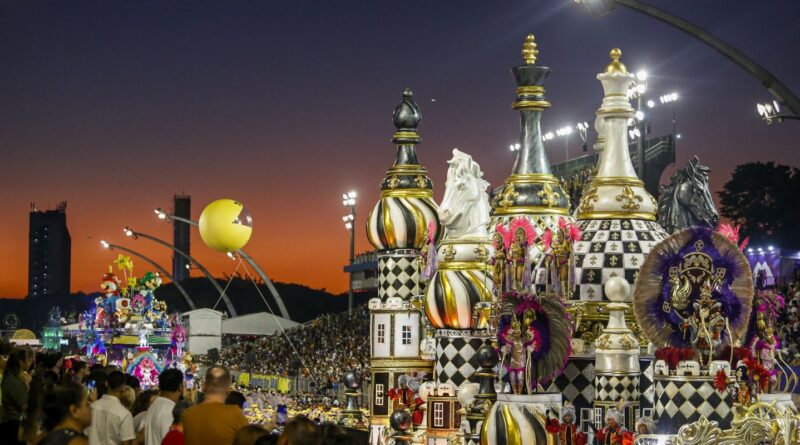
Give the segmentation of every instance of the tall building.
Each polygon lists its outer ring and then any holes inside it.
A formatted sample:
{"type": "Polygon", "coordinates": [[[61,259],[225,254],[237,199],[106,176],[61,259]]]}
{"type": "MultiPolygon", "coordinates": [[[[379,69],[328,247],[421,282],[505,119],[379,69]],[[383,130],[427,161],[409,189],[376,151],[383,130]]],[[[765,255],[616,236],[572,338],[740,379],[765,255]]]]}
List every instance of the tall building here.
{"type": "MultiPolygon", "coordinates": [[[[174,247],[190,256],[190,226],[182,221],[174,220],[173,225],[174,230],[173,241],[174,247]]],[[[186,219],[191,219],[191,197],[187,195],[174,195],[174,202],[173,215],[186,219]]],[[[183,281],[189,277],[189,262],[184,256],[173,254],[173,276],[175,281],[183,281]]]]}
{"type": "Polygon", "coordinates": [[[29,259],[28,296],[34,298],[46,295],[61,295],[68,296],[70,292],[71,246],[71,238],[67,227],[66,216],[66,202],[61,202],[52,210],[38,210],[32,202],[29,218],[29,259]]]}

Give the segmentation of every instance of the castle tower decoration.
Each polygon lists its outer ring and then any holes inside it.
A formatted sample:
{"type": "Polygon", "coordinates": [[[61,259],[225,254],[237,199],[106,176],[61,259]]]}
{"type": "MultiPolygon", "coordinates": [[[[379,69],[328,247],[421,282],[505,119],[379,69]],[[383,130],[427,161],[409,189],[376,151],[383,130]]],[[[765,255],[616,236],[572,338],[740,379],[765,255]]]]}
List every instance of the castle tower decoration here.
{"type": "MultiPolygon", "coordinates": [[[[568,197],[557,178],[552,174],[541,135],[540,122],[542,112],[551,106],[545,96],[543,84],[550,72],[549,68],[535,64],[539,52],[532,34],[527,36],[522,48],[523,64],[512,68],[512,73],[517,84],[516,100],[511,107],[520,113],[520,146],[510,175],[500,189],[496,190],[492,202],[492,223],[490,229],[494,231],[497,225],[509,226],[514,218],[521,217],[528,219],[534,229],[536,237],[543,235],[546,229],[558,230],[560,217],[572,220],[568,213],[570,205],[568,197]]],[[[543,258],[545,253],[541,243],[531,242],[528,247],[532,265],[539,264],[543,258]]]]}
{"type": "Polygon", "coordinates": [[[392,141],[397,145],[396,160],[381,184],[381,197],[370,215],[367,226],[368,238],[378,252],[379,274],[379,297],[370,301],[370,343],[371,347],[370,444],[377,444],[386,430],[392,414],[399,411],[408,411],[412,419],[420,418],[420,400],[417,395],[421,382],[432,377],[433,366],[428,353],[421,350],[423,327],[423,317],[416,297],[421,293],[418,256],[420,250],[430,240],[437,241],[442,233],[437,214],[437,207],[432,198],[432,185],[425,168],[418,163],[415,146],[421,141],[416,129],[422,119],[419,108],[413,99],[411,90],[403,91],[403,100],[394,110],[393,120],[396,128],[392,141]]]}
{"type": "Polygon", "coordinates": [[[436,354],[435,373],[439,383],[460,386],[470,379],[477,382],[473,374],[478,368],[474,353],[492,336],[481,321],[478,308],[488,308],[493,301],[494,289],[487,262],[495,252],[487,231],[490,207],[487,191],[489,183],[482,178],[483,174],[479,165],[468,155],[454,148],[449,165],[445,193],[439,209],[439,217],[446,230],[446,235],[438,247],[436,254],[438,261],[428,284],[425,297],[425,313],[430,324],[435,328],[436,354]]]}
{"type": "MultiPolygon", "coordinates": [[[[578,224],[582,230],[582,238],[573,245],[576,284],[578,288],[578,298],[582,303],[581,325],[576,328],[575,336],[590,344],[602,330],[608,318],[605,306],[609,302],[602,285],[612,277],[620,277],[633,284],[647,255],[656,243],[665,238],[666,234],[656,221],[657,201],[645,190],[643,181],[636,176],[628,151],[627,122],[635,113],[625,95],[634,78],[620,61],[621,51],[615,48],[610,53],[612,60],[603,73],[596,75],[603,87],[605,96],[594,123],[599,136],[596,147],[601,149],[597,169],[597,175],[591,179],[584,192],[577,210],[578,224]]],[[[630,315],[627,322],[636,333],[640,330],[630,315]]]]}
{"type": "Polygon", "coordinates": [[[626,407],[622,414],[626,417],[626,428],[634,430],[635,412],[639,405],[640,371],[639,359],[640,343],[626,324],[624,313],[630,306],[623,301],[629,300],[630,286],[623,277],[612,277],[604,285],[605,292],[611,302],[607,306],[609,313],[609,320],[606,328],[596,341],[595,358],[595,413],[604,417],[610,408],[616,408],[622,405],[626,407]]]}
{"type": "Polygon", "coordinates": [[[634,292],[634,310],[643,332],[657,349],[654,368],[655,416],[658,420],[657,433],[675,432],[682,425],[704,419],[715,422],[723,429],[729,428],[734,417],[734,403],[747,407],[755,400],[751,377],[762,369],[748,358],[731,373],[731,364],[737,365],[737,346],[745,339],[753,304],[753,280],[747,259],[736,244],[708,228],[697,227],[678,232],[656,245],[642,267],[634,292]]]}
{"type": "Polygon", "coordinates": [[[432,183],[427,175],[427,171],[417,160],[416,147],[421,141],[417,128],[421,120],[421,114],[410,89],[403,91],[403,101],[394,109],[393,120],[396,130],[391,141],[397,145],[395,164],[388,170],[381,184],[381,198],[370,214],[367,226],[367,237],[378,253],[379,282],[378,295],[382,300],[391,297],[410,298],[421,293],[417,258],[419,251],[427,242],[429,227],[435,227],[435,232],[432,236],[437,242],[441,237],[442,233],[437,214],[437,207],[432,198],[432,183]]]}

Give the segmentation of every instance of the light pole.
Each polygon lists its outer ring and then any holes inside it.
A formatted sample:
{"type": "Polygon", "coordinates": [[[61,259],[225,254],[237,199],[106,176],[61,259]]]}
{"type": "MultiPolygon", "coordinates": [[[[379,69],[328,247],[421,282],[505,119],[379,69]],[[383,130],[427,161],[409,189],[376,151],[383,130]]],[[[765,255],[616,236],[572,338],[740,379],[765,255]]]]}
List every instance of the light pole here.
{"type": "MultiPolygon", "coordinates": [[[[350,242],[349,261],[352,269],[354,261],[354,238],[355,228],[356,206],[356,199],[357,195],[355,191],[353,191],[343,194],[343,202],[344,207],[349,207],[350,213],[342,218],[346,227],[350,232],[350,242]]],[[[351,269],[349,273],[348,306],[348,312],[352,313],[353,307],[353,273],[351,269]]]]}
{"type": "Polygon", "coordinates": [[[191,309],[192,310],[197,309],[193,301],[185,290],[178,281],[175,281],[172,275],[168,273],[165,269],[153,260],[142,254],[131,249],[101,240],[101,246],[105,249],[112,250],[116,249],[136,256],[148,262],[160,272],[163,275],[171,280],[182,295],[191,309]]]}
{"type": "Polygon", "coordinates": [[[189,261],[189,264],[193,264],[202,272],[222,298],[232,318],[238,315],[231,301],[225,292],[205,267],[195,259],[181,250],[166,242],[154,236],[135,231],[128,226],[123,229],[124,234],[136,241],[140,237],[150,240],[170,249],[175,253],[189,261]]]}
{"type": "Polygon", "coordinates": [[[672,128],[673,144],[675,143],[676,133],[676,105],[678,98],[678,92],[673,92],[660,96],[660,100],[661,104],[672,104],[672,128]]]}
{"type": "Polygon", "coordinates": [[[792,120],[800,120],[800,116],[781,114],[781,110],[777,101],[773,101],[772,103],[757,103],[757,110],[760,116],[770,125],[775,122],[780,123],[787,119],[792,120]]]}
{"type": "Polygon", "coordinates": [[[645,153],[645,149],[647,130],[647,124],[646,120],[647,116],[644,111],[643,106],[644,98],[647,88],[646,80],[648,76],[647,71],[641,70],[636,73],[636,83],[634,87],[637,99],[637,109],[635,117],[638,122],[638,126],[641,136],[639,137],[637,155],[637,173],[642,181],[646,181],[645,170],[646,166],[645,153]]]}
{"type": "Polygon", "coordinates": [[[576,124],[576,128],[578,132],[583,144],[582,149],[585,153],[588,150],[587,141],[589,126],[588,122],[580,122],[576,124]]]}
{"type": "MultiPolygon", "coordinates": [[[[259,266],[243,249],[240,249],[235,252],[250,265],[256,272],[262,280],[266,284],[278,307],[282,317],[291,320],[291,318],[287,310],[283,301],[277,291],[272,282],[259,266]]],[[[195,227],[199,227],[198,222],[171,214],[170,214],[160,208],[154,210],[157,217],[162,220],[169,221],[180,221],[195,227]]],[[[231,257],[230,253],[228,256],[231,257]]]]}
{"type": "Polygon", "coordinates": [[[569,159],[568,148],[568,144],[569,136],[572,132],[572,127],[570,126],[566,126],[561,128],[556,131],[557,136],[563,136],[565,139],[565,161],[566,163],[569,159]]]}

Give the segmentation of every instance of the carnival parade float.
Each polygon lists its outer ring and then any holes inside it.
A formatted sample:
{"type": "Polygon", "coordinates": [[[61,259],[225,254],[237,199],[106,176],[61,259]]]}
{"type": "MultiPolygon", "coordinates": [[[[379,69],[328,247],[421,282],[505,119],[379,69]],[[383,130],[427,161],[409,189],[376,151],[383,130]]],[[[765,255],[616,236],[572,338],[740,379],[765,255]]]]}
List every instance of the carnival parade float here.
{"type": "Polygon", "coordinates": [[[367,235],[379,255],[379,296],[370,302],[371,382],[368,420],[371,444],[609,444],[800,444],[800,418],[790,396],[798,380],[783,360],[774,325],[784,299],[769,290],[757,290],[735,226],[721,224],[708,188],[708,170],[695,158],[662,188],[660,201],[648,193],[634,169],[628,149],[628,123],[634,113],[627,94],[635,80],[621,60],[622,52],[613,48],[610,62],[597,77],[604,92],[595,122],[598,165],[572,215],[567,194],[551,171],[540,129],[541,113],[550,106],[543,85],[551,69],[536,64],[539,50],[532,34],[522,43],[523,64],[511,69],[518,88],[512,107],[521,115],[520,141],[511,175],[493,191],[475,158],[457,149],[451,150],[442,202],[434,202],[433,185],[417,156],[421,112],[408,89],[394,112],[396,159],[381,183],[381,197],[368,219],[367,235]]]}
{"type": "Polygon", "coordinates": [[[83,356],[91,362],[118,366],[125,372],[138,378],[143,388],[157,387],[159,374],[164,368],[175,367],[191,374],[192,370],[191,355],[184,351],[186,336],[179,314],[170,314],[165,301],[155,298],[155,291],[163,282],[158,273],[147,272],[140,278],[135,277],[133,261],[129,256],[119,255],[116,261],[102,277],[100,285],[101,295],[96,298],[89,309],[80,315],[77,329],[67,330],[65,334],[75,336],[83,356]],[[115,265],[122,279],[114,271],[115,265]]]}

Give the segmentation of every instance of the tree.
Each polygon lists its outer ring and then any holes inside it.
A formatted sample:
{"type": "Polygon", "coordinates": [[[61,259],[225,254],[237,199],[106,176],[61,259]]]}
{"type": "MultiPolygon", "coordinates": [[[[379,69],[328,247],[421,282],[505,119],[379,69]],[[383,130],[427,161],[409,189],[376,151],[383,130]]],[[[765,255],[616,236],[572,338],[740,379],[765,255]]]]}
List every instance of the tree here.
{"type": "Polygon", "coordinates": [[[770,244],[794,248],[800,247],[800,232],[798,228],[800,213],[800,169],[783,165],[777,165],[773,162],[753,162],[739,165],[735,168],[732,177],[718,194],[720,198],[721,214],[733,222],[742,226],[742,236],[749,236],[754,244],[770,244]]]}

